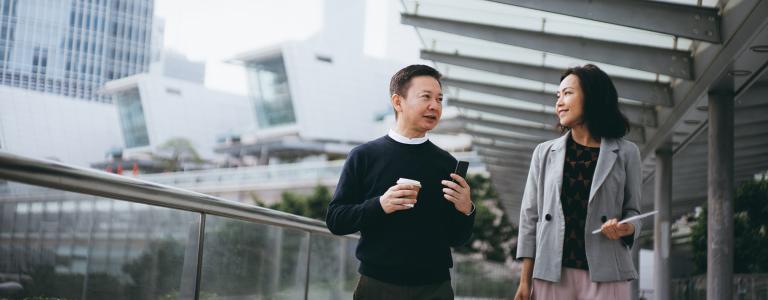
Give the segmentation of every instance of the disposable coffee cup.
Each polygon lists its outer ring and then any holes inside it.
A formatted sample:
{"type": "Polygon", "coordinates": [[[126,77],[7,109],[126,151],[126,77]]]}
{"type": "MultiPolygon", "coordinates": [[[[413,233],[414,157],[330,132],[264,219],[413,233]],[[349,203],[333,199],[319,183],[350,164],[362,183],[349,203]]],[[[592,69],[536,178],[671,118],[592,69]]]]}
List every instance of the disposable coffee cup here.
{"type": "MultiPolygon", "coordinates": [[[[397,184],[408,184],[416,186],[420,191],[421,186],[420,182],[415,180],[404,178],[400,178],[399,180],[398,178],[397,184]]],[[[414,204],[403,204],[404,206],[413,207],[414,207],[414,204]]]]}

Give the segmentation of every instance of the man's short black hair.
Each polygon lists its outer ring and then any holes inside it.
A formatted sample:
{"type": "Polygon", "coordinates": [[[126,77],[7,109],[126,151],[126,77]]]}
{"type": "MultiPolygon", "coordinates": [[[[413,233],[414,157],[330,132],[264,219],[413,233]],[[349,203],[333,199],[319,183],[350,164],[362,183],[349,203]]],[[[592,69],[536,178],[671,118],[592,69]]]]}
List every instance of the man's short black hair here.
{"type": "Polygon", "coordinates": [[[390,84],[390,95],[397,94],[404,97],[410,87],[411,79],[420,76],[429,76],[440,82],[442,75],[435,69],[426,65],[410,65],[400,70],[392,76],[390,84]]]}
{"type": "MultiPolygon", "coordinates": [[[[607,74],[595,65],[589,64],[582,66],[578,66],[567,69],[562,75],[560,79],[561,81],[570,75],[574,75],[578,77],[580,86],[583,92],[583,120],[592,136],[596,138],[620,138],[625,136],[629,132],[630,128],[629,122],[619,109],[618,94],[613,82],[607,74]]],[[[562,132],[569,129],[558,124],[562,132]]]]}
{"type": "MultiPolygon", "coordinates": [[[[396,94],[405,97],[407,92],[410,87],[411,81],[412,78],[420,76],[429,76],[435,79],[442,86],[440,80],[442,76],[439,71],[429,66],[417,64],[415,65],[410,65],[400,70],[393,75],[390,82],[390,96],[396,94]]],[[[396,109],[395,111],[395,117],[398,117],[396,109]]]]}

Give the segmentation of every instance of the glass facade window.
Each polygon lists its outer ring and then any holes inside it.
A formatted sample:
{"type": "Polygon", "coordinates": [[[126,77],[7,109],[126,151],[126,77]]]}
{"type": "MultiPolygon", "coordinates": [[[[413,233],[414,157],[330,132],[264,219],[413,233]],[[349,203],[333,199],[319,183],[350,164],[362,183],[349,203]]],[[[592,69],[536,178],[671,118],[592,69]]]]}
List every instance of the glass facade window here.
{"type": "Polygon", "coordinates": [[[117,104],[121,127],[125,144],[127,148],[145,146],[149,145],[149,139],[143,107],[138,87],[127,91],[121,92],[116,95],[117,104]]]}
{"type": "Polygon", "coordinates": [[[151,32],[154,0],[111,0],[112,6],[106,6],[110,2],[89,0],[53,1],[34,1],[0,0],[0,85],[4,85],[52,93],[94,101],[111,102],[113,98],[95,93],[106,81],[148,71],[149,61],[131,59],[137,57],[145,57],[150,50],[151,34],[140,37],[129,31],[117,31],[118,27],[151,32]],[[98,64],[103,64],[121,72],[99,72],[98,64]],[[114,48],[123,49],[125,55],[115,55],[114,48]],[[62,84],[74,88],[62,89],[53,88],[62,84]],[[135,8],[126,11],[126,5],[135,8]],[[106,19],[111,23],[106,27],[106,19]]]}
{"type": "Polygon", "coordinates": [[[282,56],[279,56],[256,61],[251,61],[247,63],[247,69],[249,89],[254,106],[256,117],[260,128],[267,128],[285,125],[295,124],[296,120],[291,96],[287,74],[282,56]]]}

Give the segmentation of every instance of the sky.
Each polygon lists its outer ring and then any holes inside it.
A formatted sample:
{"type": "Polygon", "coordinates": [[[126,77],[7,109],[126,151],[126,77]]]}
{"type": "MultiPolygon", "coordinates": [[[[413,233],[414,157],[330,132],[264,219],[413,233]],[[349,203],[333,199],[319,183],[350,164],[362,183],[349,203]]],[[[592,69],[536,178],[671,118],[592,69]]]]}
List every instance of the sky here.
{"type": "MultiPolygon", "coordinates": [[[[177,51],[196,61],[206,61],[206,85],[210,88],[246,95],[245,73],[242,67],[224,62],[240,53],[272,45],[283,41],[304,39],[319,31],[323,22],[323,0],[156,0],[155,15],[165,22],[164,48],[177,51]]],[[[366,19],[366,52],[375,56],[382,54],[383,48],[381,35],[386,34],[387,19],[385,15],[370,13],[388,4],[383,0],[368,0],[367,15],[372,17],[366,19]]]]}

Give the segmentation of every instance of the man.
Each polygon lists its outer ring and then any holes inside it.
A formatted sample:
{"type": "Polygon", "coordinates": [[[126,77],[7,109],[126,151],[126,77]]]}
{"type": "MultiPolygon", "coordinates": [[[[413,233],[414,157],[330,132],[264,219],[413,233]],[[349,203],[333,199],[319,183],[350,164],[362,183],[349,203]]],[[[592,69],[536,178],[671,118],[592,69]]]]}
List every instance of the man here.
{"type": "Polygon", "coordinates": [[[361,261],[359,269],[361,276],[353,299],[453,299],[449,270],[453,266],[450,247],[465,244],[469,239],[474,220],[474,206],[470,198],[470,190],[466,181],[453,172],[457,162],[450,154],[431,143],[425,135],[437,125],[442,113],[442,94],[439,71],[424,65],[411,65],[399,71],[392,77],[390,85],[391,102],[396,114],[396,127],[385,136],[357,147],[350,152],[328,211],[326,222],[331,233],[342,235],[360,232],[361,236],[355,256],[361,261]],[[395,183],[401,178],[416,180],[422,185],[395,183]]]}

